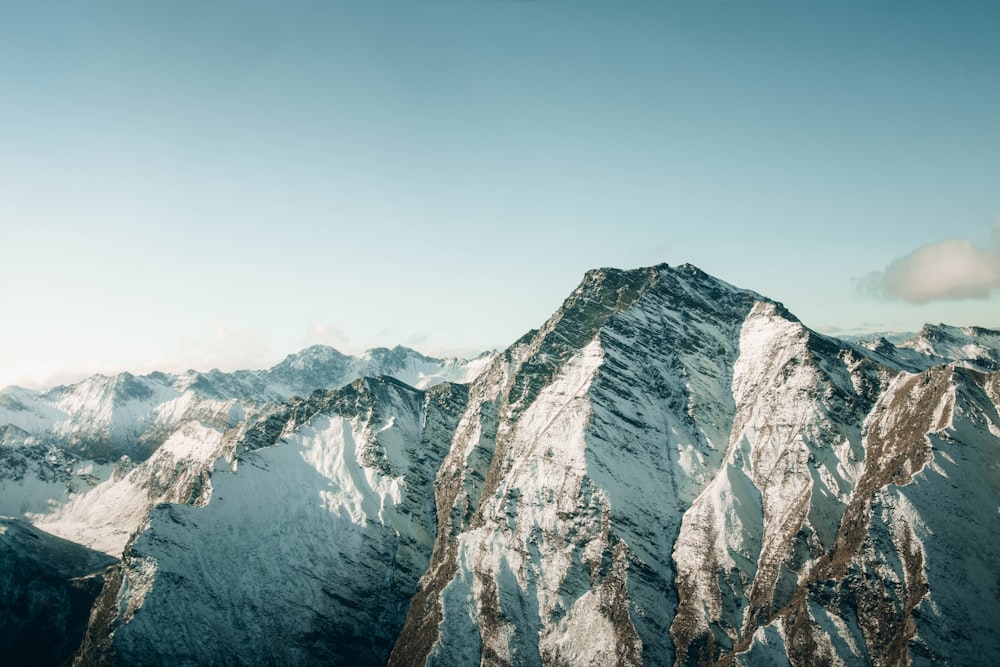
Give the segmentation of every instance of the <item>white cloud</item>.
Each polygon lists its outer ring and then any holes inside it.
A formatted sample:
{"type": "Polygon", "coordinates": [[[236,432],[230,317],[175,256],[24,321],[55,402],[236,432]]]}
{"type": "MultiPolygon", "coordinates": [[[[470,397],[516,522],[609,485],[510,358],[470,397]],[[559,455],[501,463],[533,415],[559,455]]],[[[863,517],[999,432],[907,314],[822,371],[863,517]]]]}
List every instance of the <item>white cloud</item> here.
{"type": "Polygon", "coordinates": [[[76,363],[57,358],[30,360],[5,367],[0,374],[0,388],[13,385],[34,389],[41,389],[76,382],[86,377],[97,374],[111,375],[121,371],[117,366],[95,363],[76,363]]]}
{"type": "Polygon", "coordinates": [[[269,347],[258,332],[245,330],[235,330],[221,324],[217,324],[196,338],[181,340],[176,354],[144,364],[143,372],[162,370],[176,372],[192,369],[205,370],[216,368],[225,371],[266,368],[277,361],[273,356],[269,347]]]}
{"type": "Polygon", "coordinates": [[[929,302],[968,299],[988,299],[993,291],[1000,289],[1000,249],[979,249],[971,241],[955,239],[924,246],[903,257],[892,262],[885,270],[871,274],[864,281],[865,287],[876,295],[915,304],[923,304],[929,302]]]}
{"type": "Polygon", "coordinates": [[[196,337],[181,340],[173,351],[154,358],[131,362],[111,363],[92,361],[67,360],[59,357],[31,358],[25,357],[19,362],[0,369],[0,389],[11,384],[33,389],[42,389],[64,384],[72,384],[95,374],[114,375],[125,371],[140,375],[156,371],[179,373],[192,369],[203,371],[215,368],[225,371],[267,368],[281,359],[275,357],[259,334],[253,331],[235,330],[217,323],[196,337]]]}
{"type": "Polygon", "coordinates": [[[309,346],[319,344],[331,346],[337,349],[341,352],[347,353],[352,349],[349,337],[345,333],[342,328],[334,324],[327,323],[315,322],[308,327],[304,339],[304,345],[309,346]]]}

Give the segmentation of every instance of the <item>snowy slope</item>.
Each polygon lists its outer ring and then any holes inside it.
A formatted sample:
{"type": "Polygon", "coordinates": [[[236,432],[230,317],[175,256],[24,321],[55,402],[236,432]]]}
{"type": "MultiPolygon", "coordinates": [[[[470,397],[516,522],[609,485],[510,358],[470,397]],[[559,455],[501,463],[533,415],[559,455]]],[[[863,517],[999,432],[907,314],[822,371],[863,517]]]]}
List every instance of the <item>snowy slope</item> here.
{"type": "Polygon", "coordinates": [[[151,513],[147,529],[127,548],[120,586],[106,591],[103,603],[113,608],[112,627],[116,658],[128,664],[315,664],[376,664],[384,660],[406,612],[408,602],[429,558],[435,532],[431,486],[466,397],[464,388],[449,384],[423,392],[389,379],[365,379],[339,391],[314,395],[307,401],[294,401],[261,424],[255,442],[228,467],[214,471],[212,501],[205,506],[160,505],[151,513]]]}
{"type": "Polygon", "coordinates": [[[267,371],[191,372],[179,376],[157,373],[139,377],[126,373],[113,377],[95,376],[74,385],[37,393],[12,386],[0,392],[0,424],[4,434],[0,447],[0,513],[25,517],[50,532],[113,555],[120,555],[131,534],[143,523],[150,508],[161,502],[204,503],[211,491],[208,470],[219,456],[231,456],[239,433],[250,417],[294,395],[309,396],[314,390],[338,388],[362,376],[392,374],[415,386],[426,387],[446,380],[463,381],[475,376],[492,356],[487,354],[472,360],[435,360],[403,347],[374,349],[353,358],[328,347],[315,346],[290,356],[267,371]]]}
{"type": "Polygon", "coordinates": [[[22,517],[31,514],[45,514],[65,503],[74,495],[85,493],[96,485],[109,474],[111,465],[101,465],[79,457],[53,444],[46,444],[13,425],[0,427],[0,515],[22,517]]]}
{"type": "MultiPolygon", "coordinates": [[[[309,348],[267,371],[188,374],[161,385],[121,391],[135,423],[171,423],[144,461],[119,461],[104,481],[87,478],[84,458],[48,460],[45,440],[69,406],[14,389],[0,396],[5,410],[35,414],[0,432],[0,443],[34,476],[91,487],[34,518],[46,527],[114,553],[124,556],[98,601],[78,656],[81,664],[620,665],[875,665],[1000,663],[1000,573],[1000,371],[995,370],[996,331],[936,326],[905,343],[842,341],[813,332],[778,303],[718,280],[693,267],[662,265],[633,271],[593,270],[548,321],[502,353],[467,363],[440,364],[397,347],[351,358],[326,348],[309,348]],[[364,379],[338,390],[304,391],[322,381],[387,368],[399,379],[364,379]]],[[[17,503],[30,494],[3,491],[0,502],[17,503]]]]}
{"type": "Polygon", "coordinates": [[[849,503],[833,546],[800,575],[798,593],[761,628],[737,662],[748,665],[762,664],[763,657],[779,648],[791,657],[793,664],[810,664],[819,653],[830,664],[947,664],[956,665],[995,664],[1000,658],[1000,646],[994,629],[1000,618],[995,592],[1000,586],[1000,578],[994,565],[1000,558],[1000,475],[1000,436],[997,387],[1000,377],[943,365],[917,375],[903,374],[895,377],[865,421],[864,444],[869,457],[849,503]]]}
{"type": "MultiPolygon", "coordinates": [[[[740,323],[759,297],[712,279],[692,267],[656,268],[637,272],[593,271],[547,324],[509,351],[497,366],[473,383],[468,422],[482,422],[483,406],[501,415],[483,489],[469,484],[480,496],[439,484],[438,504],[462,508],[463,523],[439,529],[439,563],[431,564],[390,664],[459,664],[469,661],[468,651],[515,663],[606,664],[620,659],[633,663],[669,654],[674,568],[669,554],[684,511],[721,462],[733,413],[729,387],[740,323]]],[[[481,448],[481,429],[457,439],[441,476],[472,476],[477,472],[456,455],[481,448]]]]}
{"type": "Polygon", "coordinates": [[[294,395],[305,396],[318,389],[337,389],[360,377],[391,376],[421,389],[443,381],[469,382],[490,362],[490,353],[470,360],[429,358],[409,348],[375,348],[353,358],[326,346],[314,346],[292,355],[268,370],[225,373],[217,370],[173,375],[158,372],[139,377],[126,372],[115,376],[96,375],[81,382],[41,392],[11,386],[0,390],[0,426],[10,424],[34,436],[94,460],[113,462],[125,454],[134,460],[144,460],[163,443],[179,423],[192,420],[213,421],[222,407],[235,400],[249,407],[284,401],[294,395]]]}
{"type": "MultiPolygon", "coordinates": [[[[865,350],[812,332],[777,304],[711,279],[692,267],[658,268],[642,277],[614,272],[593,273],[550,322],[509,351],[501,365],[475,383],[466,420],[473,425],[499,413],[494,437],[483,446],[482,426],[457,439],[439,478],[438,505],[451,506],[427,571],[389,664],[464,664],[481,659],[490,664],[707,664],[737,658],[746,664],[817,664],[897,664],[922,655],[971,665],[974,655],[997,656],[1000,643],[985,627],[1000,620],[996,598],[967,599],[983,571],[1000,557],[993,428],[997,400],[980,390],[967,411],[982,452],[973,484],[981,499],[975,548],[963,552],[959,534],[941,541],[937,569],[952,618],[966,618],[958,599],[979,614],[974,652],[931,639],[957,631],[923,609],[940,609],[912,571],[924,539],[908,533],[915,512],[876,512],[869,500],[907,483],[923,461],[912,449],[942,428],[949,393],[937,378],[951,375],[950,367],[865,350]],[[814,590],[823,576],[846,590],[837,609],[814,590]],[[854,586],[849,561],[883,575],[865,587],[854,586]],[[493,451],[487,469],[470,465],[478,450],[493,451]],[[884,604],[885,590],[895,591],[891,604],[884,604]]],[[[943,488],[929,495],[970,494],[943,488]]],[[[947,516],[927,502],[924,513],[947,516]]]]}
{"type": "Polygon", "coordinates": [[[940,324],[938,325],[926,325],[915,337],[900,344],[900,348],[912,350],[925,355],[960,362],[961,365],[983,371],[993,371],[1000,370],[1000,331],[978,327],[957,327],[940,324]]]}
{"type": "Polygon", "coordinates": [[[374,348],[354,357],[342,355],[332,348],[318,345],[310,347],[288,357],[261,375],[269,387],[283,400],[294,395],[307,396],[316,388],[333,389],[341,387],[358,378],[367,377],[390,376],[416,388],[424,389],[442,382],[467,383],[476,377],[490,362],[493,353],[485,353],[473,359],[439,359],[425,356],[411,349],[400,346],[393,348],[374,348]]]}
{"type": "Polygon", "coordinates": [[[988,372],[1000,370],[1000,331],[978,327],[959,327],[940,324],[936,325],[925,325],[919,333],[894,344],[884,337],[874,337],[853,341],[859,346],[892,363],[901,365],[912,371],[924,370],[932,366],[954,362],[962,366],[988,372]]]}

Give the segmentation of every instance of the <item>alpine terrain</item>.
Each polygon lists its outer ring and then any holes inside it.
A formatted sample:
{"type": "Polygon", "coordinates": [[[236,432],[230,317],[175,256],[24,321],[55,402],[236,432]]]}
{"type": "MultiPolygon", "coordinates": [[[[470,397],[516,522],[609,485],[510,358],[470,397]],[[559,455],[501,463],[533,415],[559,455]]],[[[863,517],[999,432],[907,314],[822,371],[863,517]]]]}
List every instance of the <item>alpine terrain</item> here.
{"type": "Polygon", "coordinates": [[[0,595],[0,640],[5,664],[144,665],[1000,665],[1000,340],[1000,331],[928,325],[911,340],[846,342],[811,331],[779,303],[719,280],[690,265],[642,268],[592,270],[549,320],[500,353],[463,361],[433,359],[404,348],[378,349],[353,358],[324,347],[309,348],[268,370],[100,377],[42,392],[10,387],[0,392],[0,515],[0,595]]]}

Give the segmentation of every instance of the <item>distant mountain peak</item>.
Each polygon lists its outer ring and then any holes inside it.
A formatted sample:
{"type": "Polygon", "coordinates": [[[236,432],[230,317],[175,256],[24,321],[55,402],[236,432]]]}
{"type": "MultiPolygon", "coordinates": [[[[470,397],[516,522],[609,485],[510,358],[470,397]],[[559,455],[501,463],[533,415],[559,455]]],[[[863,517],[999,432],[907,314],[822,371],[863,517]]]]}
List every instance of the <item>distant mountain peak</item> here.
{"type": "Polygon", "coordinates": [[[441,361],[427,356],[411,348],[396,344],[391,348],[381,346],[369,349],[362,353],[361,357],[379,361],[380,362],[393,362],[400,363],[410,358],[425,361],[441,361]]]}
{"type": "Polygon", "coordinates": [[[348,357],[333,347],[321,344],[316,344],[307,347],[295,353],[290,354],[272,368],[286,367],[298,369],[306,368],[320,364],[327,364],[345,361],[348,357]]]}
{"type": "Polygon", "coordinates": [[[978,326],[969,326],[961,327],[940,323],[935,325],[926,324],[915,337],[901,343],[896,347],[915,351],[928,356],[953,361],[961,365],[984,371],[1000,370],[1000,331],[978,326]]]}

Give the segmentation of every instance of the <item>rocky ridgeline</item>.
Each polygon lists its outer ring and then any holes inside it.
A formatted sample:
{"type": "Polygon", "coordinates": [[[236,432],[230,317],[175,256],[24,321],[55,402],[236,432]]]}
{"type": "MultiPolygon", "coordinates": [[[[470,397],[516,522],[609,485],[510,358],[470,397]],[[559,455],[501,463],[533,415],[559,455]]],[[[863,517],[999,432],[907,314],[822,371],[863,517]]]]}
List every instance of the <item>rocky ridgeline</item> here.
{"type": "MultiPolygon", "coordinates": [[[[400,378],[365,378],[308,392],[290,391],[359,369],[342,355],[315,349],[273,368],[268,389],[241,395],[260,375],[202,376],[170,390],[129,390],[123,402],[174,400],[206,382],[186,409],[155,409],[150,425],[166,414],[187,415],[157,436],[123,441],[124,448],[149,443],[150,450],[103,470],[56,420],[12,420],[0,440],[7,465],[0,498],[12,507],[16,485],[33,484],[33,520],[84,541],[112,534],[98,517],[114,498],[132,531],[116,536],[120,556],[81,630],[76,664],[611,665],[822,665],[988,664],[1000,661],[1000,570],[1000,371],[1000,333],[980,328],[927,327],[911,341],[848,343],[812,332],[774,300],[725,284],[692,266],[591,271],[550,320],[495,357],[481,360],[471,383],[414,387],[417,377],[445,378],[416,357],[386,351],[379,363],[394,364],[400,378]],[[49,492],[55,511],[37,509],[49,492]]],[[[26,395],[7,392],[3,407],[11,414],[26,395]]],[[[117,452],[113,417],[107,442],[117,452]]]]}

